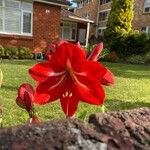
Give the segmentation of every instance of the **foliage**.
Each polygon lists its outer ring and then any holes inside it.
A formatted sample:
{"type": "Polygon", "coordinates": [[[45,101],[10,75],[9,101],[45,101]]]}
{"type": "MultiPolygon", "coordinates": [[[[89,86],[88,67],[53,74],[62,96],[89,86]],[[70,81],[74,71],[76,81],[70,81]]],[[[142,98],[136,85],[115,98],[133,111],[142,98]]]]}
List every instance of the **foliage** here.
{"type": "Polygon", "coordinates": [[[0,87],[1,87],[3,79],[3,74],[0,68],[0,87]]]}
{"type": "Polygon", "coordinates": [[[146,52],[150,51],[150,46],[149,39],[147,35],[147,34],[137,31],[133,31],[131,32],[126,36],[115,40],[111,43],[110,48],[112,50],[116,51],[118,55],[122,58],[124,58],[128,57],[132,55],[138,55],[148,53],[146,52]]]}
{"type": "MultiPolygon", "coordinates": [[[[98,59],[103,58],[110,53],[110,50],[106,48],[104,48],[101,52],[98,58],[96,59],[100,60],[98,59]]],[[[92,50],[96,45],[97,44],[93,45],[89,44],[88,45],[85,49],[86,49],[87,55],[88,56],[91,54],[92,50]]]]}
{"type": "Polygon", "coordinates": [[[16,48],[18,47],[12,46],[4,46],[6,47],[0,46],[0,58],[16,59],[32,59],[33,57],[32,51],[28,48],[24,47],[16,48]]]}
{"type": "Polygon", "coordinates": [[[6,57],[10,59],[17,59],[18,57],[18,49],[16,47],[12,46],[8,46],[4,47],[5,50],[5,52],[4,52],[6,57]]]}
{"type": "Polygon", "coordinates": [[[5,54],[4,55],[5,51],[5,50],[3,46],[1,44],[0,47],[0,58],[4,56],[5,54]]]}
{"type": "Polygon", "coordinates": [[[109,54],[102,58],[102,60],[110,62],[119,62],[120,59],[117,55],[115,51],[110,52],[109,54]]]}
{"type": "Polygon", "coordinates": [[[18,49],[19,53],[18,55],[19,59],[32,59],[33,58],[33,54],[31,53],[31,49],[24,47],[22,47],[18,49]]]}
{"type": "MultiPolygon", "coordinates": [[[[0,129],[2,126],[2,121],[3,121],[2,117],[2,113],[3,111],[1,101],[1,96],[0,98],[0,129]]],[[[0,68],[0,89],[2,84],[3,78],[3,74],[0,68]]]]}
{"type": "Polygon", "coordinates": [[[132,27],[133,13],[133,6],[134,0],[113,0],[112,3],[111,12],[110,12],[107,24],[107,27],[105,31],[105,36],[106,40],[110,40],[108,41],[110,42],[115,39],[123,36],[127,34],[131,31],[132,27]]]}
{"type": "Polygon", "coordinates": [[[150,50],[149,52],[143,55],[134,55],[130,56],[125,60],[128,62],[135,64],[150,64],[150,50]]]}

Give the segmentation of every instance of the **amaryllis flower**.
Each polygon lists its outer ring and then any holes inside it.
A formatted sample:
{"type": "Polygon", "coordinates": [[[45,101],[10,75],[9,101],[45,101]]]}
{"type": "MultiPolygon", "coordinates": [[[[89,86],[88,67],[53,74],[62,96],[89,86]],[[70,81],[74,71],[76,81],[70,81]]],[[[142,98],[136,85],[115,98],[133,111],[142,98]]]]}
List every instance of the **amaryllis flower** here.
{"type": "Polygon", "coordinates": [[[34,94],[34,90],[33,88],[30,84],[24,83],[19,87],[18,92],[18,97],[16,98],[16,102],[18,105],[19,106],[24,109],[26,109],[29,113],[32,109],[33,101],[34,94]]]}
{"type": "Polygon", "coordinates": [[[17,96],[16,101],[17,105],[24,109],[26,109],[28,113],[30,118],[29,119],[28,124],[33,124],[38,123],[40,122],[40,118],[39,120],[37,113],[35,113],[33,106],[34,95],[35,91],[33,87],[31,87],[33,86],[27,83],[23,83],[19,88],[18,91],[18,98],[17,96]]]}
{"type": "Polygon", "coordinates": [[[19,87],[18,92],[18,97],[16,98],[16,102],[18,105],[19,106],[24,109],[25,109],[29,112],[32,111],[33,102],[34,94],[35,93],[34,89],[30,84],[24,83],[19,87]]]}
{"type": "Polygon", "coordinates": [[[30,75],[36,80],[38,81],[38,86],[37,86],[34,98],[34,102],[42,105],[51,102],[55,100],[60,99],[61,105],[64,112],[67,116],[73,116],[78,106],[79,100],[90,104],[98,105],[103,104],[105,98],[105,94],[102,86],[99,81],[102,80],[107,70],[104,66],[99,63],[95,61],[90,61],[86,59],[86,55],[78,45],[73,44],[64,42],[64,43],[60,45],[52,56],[50,60],[46,62],[39,63],[29,70],[30,75]]]}
{"type": "MultiPolygon", "coordinates": [[[[97,61],[97,60],[99,57],[103,49],[103,43],[100,43],[98,44],[93,48],[91,53],[87,59],[93,61],[97,61]]],[[[100,83],[103,85],[109,86],[110,85],[114,84],[114,77],[110,70],[108,68],[103,77],[103,78],[100,79],[100,83]]]]}

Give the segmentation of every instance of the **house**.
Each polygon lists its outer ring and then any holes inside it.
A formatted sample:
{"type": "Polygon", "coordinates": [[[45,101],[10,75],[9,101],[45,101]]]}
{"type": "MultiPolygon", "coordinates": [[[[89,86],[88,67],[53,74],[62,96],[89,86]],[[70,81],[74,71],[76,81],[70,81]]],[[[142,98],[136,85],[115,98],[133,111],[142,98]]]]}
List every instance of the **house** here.
{"type": "Polygon", "coordinates": [[[133,25],[134,29],[141,30],[149,34],[150,36],[150,0],[135,0],[134,9],[134,16],[133,25]]]}
{"type": "MultiPolygon", "coordinates": [[[[76,11],[75,13],[86,18],[89,18],[94,21],[93,28],[96,31],[90,31],[91,35],[95,33],[96,37],[98,35],[103,35],[104,31],[106,28],[106,26],[109,14],[111,10],[111,6],[112,0],[78,0],[76,11]],[[89,15],[86,15],[87,14],[89,15]]],[[[134,0],[134,12],[133,27],[134,29],[139,30],[146,32],[150,34],[150,0],[134,0]]]]}
{"type": "Polygon", "coordinates": [[[75,10],[75,14],[87,19],[93,20],[94,23],[91,25],[90,32],[90,36],[92,35],[96,35],[96,26],[98,18],[97,14],[98,12],[97,13],[98,9],[98,2],[99,4],[98,0],[78,0],[77,3],[77,8],[75,10]]]}
{"type": "Polygon", "coordinates": [[[66,8],[68,7],[70,3],[66,0],[13,0],[0,0],[0,45],[11,45],[19,47],[28,47],[32,49],[40,48],[38,49],[44,50],[48,45],[51,42],[57,41],[60,37],[61,23],[61,10],[62,8],[66,8]]]}
{"type": "Polygon", "coordinates": [[[62,9],[61,12],[61,31],[60,38],[74,43],[74,42],[78,42],[78,41],[83,45],[87,46],[88,44],[90,30],[90,26],[94,23],[92,20],[84,18],[81,17],[66,9],[62,9]]]}

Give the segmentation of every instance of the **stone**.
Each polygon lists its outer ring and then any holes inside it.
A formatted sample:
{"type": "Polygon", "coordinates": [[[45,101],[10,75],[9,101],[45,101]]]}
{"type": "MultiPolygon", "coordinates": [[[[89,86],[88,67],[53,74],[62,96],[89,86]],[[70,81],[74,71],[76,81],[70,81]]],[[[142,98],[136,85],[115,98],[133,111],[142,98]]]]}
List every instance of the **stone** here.
{"type": "Polygon", "coordinates": [[[109,144],[102,142],[108,138],[109,137],[105,135],[105,136],[98,133],[91,128],[89,126],[87,123],[84,123],[76,119],[65,119],[63,120],[58,120],[47,122],[41,123],[37,125],[33,125],[29,126],[28,125],[5,128],[0,130],[0,150],[34,150],[32,149],[39,150],[98,150],[115,149],[115,146],[108,143],[109,144]]]}
{"type": "Polygon", "coordinates": [[[12,127],[0,129],[0,150],[61,150],[149,150],[150,146],[150,109],[146,108],[117,112],[107,113],[99,113],[91,115],[89,119],[89,123],[77,119],[69,118],[61,120],[53,120],[48,122],[44,122],[34,125],[23,125],[12,127]]]}
{"type": "Polygon", "coordinates": [[[125,140],[129,140],[132,144],[135,150],[150,150],[150,109],[148,108],[139,108],[141,109],[136,109],[124,111],[107,113],[100,113],[94,114],[89,117],[89,123],[92,124],[92,125],[96,131],[102,134],[106,134],[112,137],[120,137],[120,139],[125,140]]]}

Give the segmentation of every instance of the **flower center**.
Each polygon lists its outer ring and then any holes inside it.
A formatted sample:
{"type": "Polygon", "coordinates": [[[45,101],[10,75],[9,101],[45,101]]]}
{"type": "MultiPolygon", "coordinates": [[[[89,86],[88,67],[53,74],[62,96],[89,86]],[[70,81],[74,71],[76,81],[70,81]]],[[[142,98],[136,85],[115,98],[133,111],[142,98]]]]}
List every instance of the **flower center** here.
{"type": "Polygon", "coordinates": [[[68,58],[67,63],[67,67],[66,71],[70,76],[73,80],[76,80],[76,78],[73,70],[70,62],[68,58]]]}

